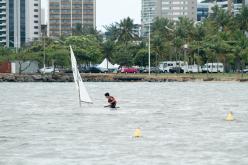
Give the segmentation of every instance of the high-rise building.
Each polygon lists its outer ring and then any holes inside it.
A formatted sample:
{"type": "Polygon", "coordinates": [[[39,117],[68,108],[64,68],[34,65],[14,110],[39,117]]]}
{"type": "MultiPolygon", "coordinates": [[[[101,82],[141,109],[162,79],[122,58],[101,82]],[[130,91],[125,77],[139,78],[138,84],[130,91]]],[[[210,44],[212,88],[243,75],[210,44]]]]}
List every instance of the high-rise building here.
{"type": "Polygon", "coordinates": [[[160,1],[162,0],[142,0],[142,9],[141,13],[142,33],[143,36],[146,36],[148,32],[149,24],[152,23],[152,22],[155,18],[159,16],[158,11],[159,13],[160,1]]]}
{"type": "Polygon", "coordinates": [[[209,13],[210,15],[213,11],[212,10],[212,6],[213,8],[216,4],[218,7],[230,12],[230,13],[234,15],[238,14],[243,5],[243,0],[234,0],[230,1],[226,0],[217,0],[211,3],[207,3],[209,6],[209,13]]]}
{"type": "Polygon", "coordinates": [[[213,2],[206,2],[208,3],[202,2],[203,3],[198,3],[197,8],[197,21],[201,21],[205,18],[206,18],[213,13],[213,12],[212,8],[217,5],[220,8],[230,12],[231,14],[235,15],[239,13],[243,5],[245,5],[245,0],[237,0],[229,1],[230,4],[228,4],[228,0],[217,0],[213,2]]]}
{"type": "Polygon", "coordinates": [[[50,36],[54,36],[71,35],[78,24],[90,27],[95,28],[96,24],[96,0],[49,0],[49,34],[50,36]]]}
{"type": "Polygon", "coordinates": [[[45,25],[46,23],[46,12],[44,8],[41,8],[41,25],[45,25]]]}
{"type": "Polygon", "coordinates": [[[178,20],[179,17],[186,17],[192,20],[196,20],[197,18],[197,0],[161,0],[161,5],[160,10],[161,8],[160,14],[162,17],[166,17],[173,20],[178,20]]]}
{"type": "Polygon", "coordinates": [[[147,35],[148,29],[148,25],[157,17],[164,17],[173,20],[177,21],[179,17],[186,17],[192,20],[196,21],[197,19],[197,0],[142,0],[142,16],[141,20],[142,24],[142,33],[143,35],[147,35]]]}
{"type": "Polygon", "coordinates": [[[7,25],[6,27],[7,15],[6,4],[6,0],[0,0],[0,44],[2,45],[6,45],[6,40],[7,34],[6,36],[7,27],[6,29],[7,25]]]}
{"type": "Polygon", "coordinates": [[[208,17],[209,13],[209,3],[198,3],[197,8],[197,21],[201,21],[206,18],[208,17]]]}
{"type": "Polygon", "coordinates": [[[40,8],[41,4],[40,0],[0,0],[0,43],[1,43],[7,46],[14,47],[20,47],[24,45],[25,43],[38,39],[40,36],[40,8]]]}

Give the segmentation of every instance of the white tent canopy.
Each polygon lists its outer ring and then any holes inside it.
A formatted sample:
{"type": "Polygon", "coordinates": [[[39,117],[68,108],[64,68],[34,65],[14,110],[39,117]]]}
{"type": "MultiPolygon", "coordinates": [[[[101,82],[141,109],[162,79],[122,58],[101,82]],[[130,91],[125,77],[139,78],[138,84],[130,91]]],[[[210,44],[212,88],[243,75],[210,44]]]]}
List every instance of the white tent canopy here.
{"type": "Polygon", "coordinates": [[[107,69],[107,68],[110,69],[118,69],[119,65],[116,64],[114,65],[111,63],[105,58],[102,63],[97,66],[98,68],[107,69]]]}

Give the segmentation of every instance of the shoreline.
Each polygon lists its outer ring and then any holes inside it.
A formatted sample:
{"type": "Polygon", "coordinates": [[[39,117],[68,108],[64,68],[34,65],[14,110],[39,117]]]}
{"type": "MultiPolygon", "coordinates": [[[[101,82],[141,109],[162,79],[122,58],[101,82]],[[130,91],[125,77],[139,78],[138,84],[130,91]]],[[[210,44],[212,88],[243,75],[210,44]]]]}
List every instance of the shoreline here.
{"type": "MultiPolygon", "coordinates": [[[[83,79],[83,81],[88,82],[186,82],[209,81],[227,81],[244,82],[248,82],[248,74],[244,74],[242,77],[242,75],[237,73],[235,74],[225,74],[221,73],[217,74],[176,74],[153,74],[150,76],[147,74],[98,74],[82,73],[81,75],[83,79]]],[[[1,73],[0,76],[0,82],[73,82],[73,76],[71,73],[65,74],[66,73],[46,74],[45,75],[39,74],[5,74],[1,73]]]]}

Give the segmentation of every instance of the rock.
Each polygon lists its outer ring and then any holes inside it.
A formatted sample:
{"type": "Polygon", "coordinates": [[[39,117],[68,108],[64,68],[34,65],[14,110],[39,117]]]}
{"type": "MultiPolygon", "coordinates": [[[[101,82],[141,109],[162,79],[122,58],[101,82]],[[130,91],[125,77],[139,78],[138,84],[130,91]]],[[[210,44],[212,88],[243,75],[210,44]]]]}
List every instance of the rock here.
{"type": "Polygon", "coordinates": [[[6,75],[8,76],[4,77],[4,81],[11,82],[15,82],[16,80],[15,81],[15,76],[13,75],[6,75]]]}
{"type": "Polygon", "coordinates": [[[243,82],[248,82],[248,79],[241,79],[238,81],[243,82]]]}
{"type": "Polygon", "coordinates": [[[213,81],[215,79],[213,78],[209,78],[211,77],[207,78],[204,78],[203,81],[213,81]]]}
{"type": "Polygon", "coordinates": [[[34,82],[34,78],[31,76],[25,76],[24,78],[24,82],[34,82]]]}
{"type": "Polygon", "coordinates": [[[16,77],[15,81],[18,82],[24,82],[24,77],[19,76],[17,77],[16,77]]]}
{"type": "Polygon", "coordinates": [[[44,78],[40,75],[33,75],[31,76],[34,81],[42,81],[43,79],[44,78]]]}

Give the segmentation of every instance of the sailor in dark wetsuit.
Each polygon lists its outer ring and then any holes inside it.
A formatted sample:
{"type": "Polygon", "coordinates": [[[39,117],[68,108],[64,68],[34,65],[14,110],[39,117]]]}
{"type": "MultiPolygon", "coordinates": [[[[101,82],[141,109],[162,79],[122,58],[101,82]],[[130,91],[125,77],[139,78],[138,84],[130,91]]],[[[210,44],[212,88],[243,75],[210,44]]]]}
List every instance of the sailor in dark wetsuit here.
{"type": "Polygon", "coordinates": [[[114,97],[110,96],[110,94],[109,93],[105,93],[105,96],[108,100],[109,105],[104,107],[116,108],[116,103],[117,103],[114,97]]]}

